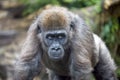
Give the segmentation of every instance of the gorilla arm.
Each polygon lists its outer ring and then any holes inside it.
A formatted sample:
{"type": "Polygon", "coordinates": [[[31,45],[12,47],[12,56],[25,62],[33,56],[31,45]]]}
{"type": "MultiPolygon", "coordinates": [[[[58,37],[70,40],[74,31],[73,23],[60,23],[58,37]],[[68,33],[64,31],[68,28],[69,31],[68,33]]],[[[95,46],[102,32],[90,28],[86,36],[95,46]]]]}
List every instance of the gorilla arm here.
{"type": "MultiPolygon", "coordinates": [[[[74,19],[75,23],[74,21],[75,25],[74,23],[75,27],[74,26],[75,31],[74,29],[75,33],[74,31],[75,34],[73,34],[73,38],[70,40],[74,42],[72,42],[72,47],[71,52],[72,57],[71,70],[70,68],[72,77],[73,80],[90,80],[92,69],[93,71],[93,66],[92,68],[93,63],[91,61],[92,55],[94,54],[93,50],[94,52],[94,45],[93,45],[94,43],[93,36],[91,32],[83,20],[76,15],[75,15],[74,19]]],[[[96,61],[95,59],[94,61],[96,61]]]]}
{"type": "Polygon", "coordinates": [[[75,33],[74,37],[72,41],[74,41],[73,44],[72,49],[72,53],[75,53],[73,54],[72,55],[72,62],[71,69],[72,67],[71,72],[73,76],[73,79],[76,80],[90,80],[91,73],[94,69],[94,72],[93,72],[95,76],[96,80],[117,80],[116,77],[115,73],[114,73],[116,68],[113,60],[111,57],[109,52],[107,48],[104,43],[97,35],[93,34],[92,33],[87,27],[84,26],[86,26],[83,20],[82,21],[79,17],[75,17],[76,21],[75,19],[76,22],[74,22],[76,26],[75,29],[76,27],[75,33]]]}
{"type": "Polygon", "coordinates": [[[18,61],[15,68],[16,69],[15,72],[14,77],[15,75],[14,80],[33,80],[34,77],[38,75],[41,69],[40,68],[40,61],[39,63],[40,60],[39,59],[40,55],[34,55],[36,56],[32,59],[25,61],[26,60],[22,60],[22,57],[21,60],[18,61]]]}
{"type": "Polygon", "coordinates": [[[37,35],[36,37],[37,31],[36,32],[37,28],[35,22],[34,24],[32,24],[29,30],[27,38],[24,45],[23,46],[22,53],[15,66],[15,69],[14,80],[33,80],[34,77],[40,72],[41,68],[40,57],[41,53],[39,47],[40,49],[39,45],[40,45],[37,39],[37,35]]]}
{"type": "Polygon", "coordinates": [[[94,39],[95,41],[97,52],[96,54],[98,55],[98,59],[99,59],[97,64],[96,65],[94,69],[94,72],[93,72],[97,80],[117,80],[116,77],[115,73],[114,73],[116,69],[116,67],[112,58],[111,57],[109,52],[107,48],[104,43],[97,35],[93,34],[94,39]]]}

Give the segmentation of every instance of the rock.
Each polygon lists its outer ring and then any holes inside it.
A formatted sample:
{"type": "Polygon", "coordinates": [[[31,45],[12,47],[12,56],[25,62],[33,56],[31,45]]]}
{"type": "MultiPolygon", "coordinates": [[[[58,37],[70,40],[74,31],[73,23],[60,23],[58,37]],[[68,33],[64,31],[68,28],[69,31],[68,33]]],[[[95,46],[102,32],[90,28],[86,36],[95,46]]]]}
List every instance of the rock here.
{"type": "Polygon", "coordinates": [[[14,7],[20,5],[22,5],[17,1],[19,0],[0,0],[0,3],[3,9],[4,8],[14,7]]]}
{"type": "Polygon", "coordinates": [[[3,46],[4,46],[11,43],[17,34],[17,32],[15,31],[0,31],[0,47],[3,46]]]}
{"type": "Polygon", "coordinates": [[[0,10],[0,19],[7,17],[8,13],[8,11],[0,10]]]}
{"type": "Polygon", "coordinates": [[[6,66],[2,65],[0,65],[0,78],[3,80],[7,80],[7,71],[6,66]]]}
{"type": "Polygon", "coordinates": [[[104,0],[103,3],[103,8],[105,9],[109,9],[110,7],[111,6],[115,4],[120,2],[120,0],[104,0]]]}
{"type": "Polygon", "coordinates": [[[103,11],[103,12],[106,16],[107,13],[109,15],[107,17],[111,16],[115,17],[119,17],[120,15],[120,0],[104,0],[102,5],[103,11]]]}

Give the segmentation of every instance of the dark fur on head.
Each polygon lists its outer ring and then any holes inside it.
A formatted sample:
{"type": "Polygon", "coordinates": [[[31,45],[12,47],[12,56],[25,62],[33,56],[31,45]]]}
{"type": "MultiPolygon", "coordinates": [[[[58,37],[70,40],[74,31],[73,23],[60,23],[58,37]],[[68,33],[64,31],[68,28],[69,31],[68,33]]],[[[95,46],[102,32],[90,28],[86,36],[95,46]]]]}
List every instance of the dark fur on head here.
{"type": "Polygon", "coordinates": [[[41,20],[39,20],[41,27],[45,27],[47,29],[54,29],[52,28],[58,29],[56,28],[60,29],[58,28],[63,28],[68,26],[70,20],[71,20],[67,9],[58,7],[54,7],[56,8],[51,8],[43,11],[40,15],[39,18],[41,20]]]}

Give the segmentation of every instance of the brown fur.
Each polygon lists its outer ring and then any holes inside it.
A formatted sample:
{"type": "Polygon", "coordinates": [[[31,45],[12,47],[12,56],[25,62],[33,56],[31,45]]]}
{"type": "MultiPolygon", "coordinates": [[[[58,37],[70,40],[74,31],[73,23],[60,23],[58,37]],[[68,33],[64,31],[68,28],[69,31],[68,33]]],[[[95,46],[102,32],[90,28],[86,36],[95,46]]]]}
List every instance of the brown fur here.
{"type": "Polygon", "coordinates": [[[62,28],[67,27],[69,19],[69,15],[66,14],[67,10],[63,8],[57,7],[53,8],[51,8],[46,10],[42,12],[40,16],[42,15],[43,16],[39,18],[42,19],[40,21],[41,25],[45,27],[46,29],[50,29],[53,28],[51,29],[56,28],[60,28],[61,27],[62,28]]]}

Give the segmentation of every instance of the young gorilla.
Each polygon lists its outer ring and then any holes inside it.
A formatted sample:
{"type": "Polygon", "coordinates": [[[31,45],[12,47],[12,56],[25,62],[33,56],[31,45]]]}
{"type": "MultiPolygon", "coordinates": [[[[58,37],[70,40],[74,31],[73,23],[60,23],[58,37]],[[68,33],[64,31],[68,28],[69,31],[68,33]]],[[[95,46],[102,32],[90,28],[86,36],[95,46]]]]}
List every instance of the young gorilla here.
{"type": "Polygon", "coordinates": [[[114,72],[116,68],[107,48],[106,47],[103,41],[96,35],[92,33],[81,18],[69,11],[63,8],[59,7],[55,7],[43,11],[30,27],[29,32],[28,30],[28,35],[22,50],[22,53],[15,66],[15,80],[33,80],[33,78],[41,72],[41,71],[45,66],[49,71],[49,80],[90,80],[91,74],[92,72],[97,80],[117,80],[114,72]]]}

